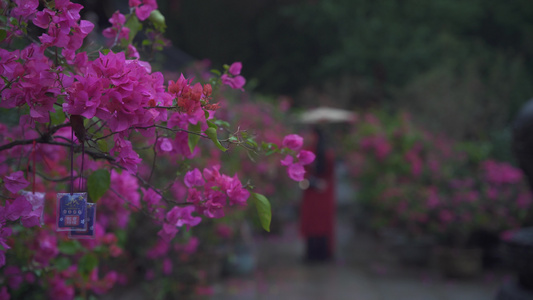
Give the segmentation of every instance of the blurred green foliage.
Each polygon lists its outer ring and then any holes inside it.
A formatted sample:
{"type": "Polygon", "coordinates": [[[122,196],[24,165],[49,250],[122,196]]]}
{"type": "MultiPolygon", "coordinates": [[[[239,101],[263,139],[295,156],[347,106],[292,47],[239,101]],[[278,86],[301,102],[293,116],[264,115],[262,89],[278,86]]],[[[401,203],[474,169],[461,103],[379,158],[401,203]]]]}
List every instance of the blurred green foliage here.
{"type": "Polygon", "coordinates": [[[459,1],[439,0],[432,1],[412,0],[379,0],[254,1],[234,0],[221,1],[211,0],[203,1],[201,10],[196,1],[182,0],[165,4],[176,16],[167,20],[172,31],[169,35],[176,45],[198,58],[211,57],[216,65],[233,60],[244,60],[246,76],[260,78],[259,88],[269,92],[295,92],[304,85],[319,82],[345,74],[359,75],[369,78],[382,87],[405,85],[421,74],[444,65],[453,65],[458,73],[472,60],[482,61],[480,68],[485,71],[500,60],[511,63],[517,60],[523,62],[524,76],[532,77],[533,45],[531,34],[533,30],[533,2],[526,0],[501,1],[493,0],[486,1],[478,0],[459,1]]]}
{"type": "Polygon", "coordinates": [[[509,125],[521,105],[533,95],[533,2],[528,0],[499,1],[495,0],[378,0],[287,0],[283,1],[205,0],[201,6],[194,0],[160,1],[160,10],[166,13],[169,27],[167,35],[177,47],[199,59],[209,57],[214,67],[235,61],[243,61],[243,75],[255,84],[246,87],[266,94],[285,94],[293,96],[295,107],[322,105],[343,106],[349,108],[387,107],[393,110],[410,110],[416,121],[432,131],[444,132],[452,138],[475,141],[492,141],[498,156],[508,160],[509,125]]]}

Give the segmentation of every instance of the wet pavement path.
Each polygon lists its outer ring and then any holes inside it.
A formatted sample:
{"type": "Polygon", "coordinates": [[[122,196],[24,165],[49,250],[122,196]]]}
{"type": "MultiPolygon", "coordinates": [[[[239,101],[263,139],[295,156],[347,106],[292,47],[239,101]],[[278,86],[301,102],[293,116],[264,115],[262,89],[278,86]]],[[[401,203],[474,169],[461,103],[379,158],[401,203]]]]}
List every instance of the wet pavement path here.
{"type": "Polygon", "coordinates": [[[355,232],[349,222],[340,215],[337,227],[337,251],[335,260],[328,263],[305,264],[302,260],[303,254],[303,242],[298,236],[296,222],[287,225],[281,236],[258,237],[254,239],[254,252],[257,260],[255,271],[247,275],[226,278],[215,285],[212,299],[253,300],[257,299],[296,300],[302,299],[311,300],[333,299],[376,300],[488,300],[495,299],[495,294],[501,283],[509,278],[501,272],[495,273],[487,272],[475,278],[458,280],[445,278],[428,267],[406,267],[396,261],[390,251],[367,235],[355,232]]]}

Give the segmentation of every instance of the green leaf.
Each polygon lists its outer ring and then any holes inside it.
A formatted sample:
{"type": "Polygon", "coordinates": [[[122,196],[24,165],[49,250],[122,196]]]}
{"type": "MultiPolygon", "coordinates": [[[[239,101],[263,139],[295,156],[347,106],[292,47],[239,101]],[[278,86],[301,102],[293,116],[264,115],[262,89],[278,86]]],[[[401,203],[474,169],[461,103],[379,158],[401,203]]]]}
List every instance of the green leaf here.
{"type": "Polygon", "coordinates": [[[56,125],[63,124],[66,118],[65,113],[60,109],[56,109],[56,111],[52,113],[50,113],[50,120],[52,125],[56,125]]]}
{"type": "Polygon", "coordinates": [[[105,48],[100,51],[105,55],[107,55],[110,51],[110,49],[105,48]]]}
{"type": "Polygon", "coordinates": [[[206,122],[209,128],[215,128],[213,129],[218,130],[218,126],[214,123],[208,120],[206,122]]]}
{"type": "Polygon", "coordinates": [[[216,69],[212,69],[211,71],[210,69],[210,72],[216,75],[220,76],[221,74],[221,72],[220,71],[216,69]]]}
{"type": "Polygon", "coordinates": [[[252,198],[254,201],[258,214],[258,215],[262,228],[268,232],[270,232],[270,225],[272,216],[271,215],[271,206],[269,201],[264,195],[256,193],[251,193],[252,198]]]}
{"type": "Polygon", "coordinates": [[[98,140],[97,143],[98,149],[102,151],[103,152],[108,152],[110,149],[110,147],[107,141],[102,139],[100,140],[98,140]]]}
{"type": "Polygon", "coordinates": [[[163,33],[165,33],[164,32],[166,28],[165,18],[161,13],[159,10],[153,10],[150,14],[149,19],[154,25],[157,30],[163,33]]]}
{"type": "Polygon", "coordinates": [[[74,240],[71,240],[67,241],[62,241],[58,246],[58,248],[59,252],[68,255],[72,255],[76,253],[81,250],[81,246],[79,242],[74,240]]]}
{"type": "Polygon", "coordinates": [[[13,27],[18,27],[19,25],[19,20],[17,18],[11,17],[10,16],[10,21],[11,25],[15,26],[13,27]]]}
{"type": "Polygon", "coordinates": [[[263,151],[265,151],[265,155],[268,156],[278,152],[279,151],[278,146],[278,145],[274,143],[270,143],[262,142],[261,148],[262,146],[263,151]]]}
{"type": "Polygon", "coordinates": [[[218,131],[214,128],[213,127],[209,127],[205,132],[207,135],[219,149],[224,152],[228,150],[222,145],[218,139],[217,132],[218,131]]]}
{"type": "Polygon", "coordinates": [[[126,27],[130,29],[129,38],[129,42],[131,43],[135,37],[137,33],[141,30],[142,30],[142,25],[139,21],[137,17],[134,15],[130,16],[127,16],[128,20],[124,25],[126,27]]]}
{"type": "Polygon", "coordinates": [[[71,266],[71,262],[70,261],[67,257],[61,256],[56,259],[54,264],[53,264],[58,271],[62,271],[67,269],[67,268],[71,266]]]}
{"type": "Polygon", "coordinates": [[[229,128],[230,126],[229,122],[221,120],[215,120],[214,123],[218,126],[226,128],[229,128]]]}
{"type": "Polygon", "coordinates": [[[99,169],[90,175],[87,181],[87,187],[90,199],[95,202],[99,200],[105,193],[109,189],[110,185],[110,174],[108,170],[104,169],[99,169]]]}
{"type": "Polygon", "coordinates": [[[270,143],[262,142],[262,148],[264,151],[271,150],[278,150],[278,145],[274,143],[270,143]]]}
{"type": "Polygon", "coordinates": [[[197,125],[189,124],[188,130],[191,132],[188,135],[188,142],[189,148],[192,154],[200,138],[201,127],[200,123],[195,124],[197,125]]]}
{"type": "Polygon", "coordinates": [[[83,275],[88,275],[94,268],[98,266],[98,261],[97,257],[93,254],[92,253],[88,253],[85,255],[79,260],[78,265],[78,271],[83,275]]]}
{"type": "Polygon", "coordinates": [[[257,149],[258,145],[253,138],[248,138],[246,141],[246,143],[250,146],[255,149],[256,147],[257,149]]]}
{"type": "Polygon", "coordinates": [[[2,42],[7,37],[7,33],[6,30],[2,30],[4,29],[0,30],[0,42],[2,42]]]}

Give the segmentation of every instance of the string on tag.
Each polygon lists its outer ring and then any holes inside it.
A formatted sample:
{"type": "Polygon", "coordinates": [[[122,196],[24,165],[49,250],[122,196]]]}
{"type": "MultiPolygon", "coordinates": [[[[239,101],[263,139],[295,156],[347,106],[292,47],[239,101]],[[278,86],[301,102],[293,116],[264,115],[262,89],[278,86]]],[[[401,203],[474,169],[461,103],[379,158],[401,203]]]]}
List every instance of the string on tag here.
{"type": "Polygon", "coordinates": [[[79,183],[79,191],[81,191],[85,190],[86,186],[83,184],[84,178],[83,179],[84,163],[84,158],[85,152],[84,141],[79,141],[81,142],[82,150],[82,156],[80,172],[79,183]]]}
{"type": "Polygon", "coordinates": [[[36,178],[36,160],[35,156],[36,148],[36,142],[34,139],[33,143],[32,152],[32,189],[32,193],[35,194],[36,178]]]}
{"type": "Polygon", "coordinates": [[[70,160],[71,164],[70,169],[71,167],[70,182],[70,194],[72,195],[74,192],[74,129],[71,128],[71,139],[70,156],[70,160]]]}

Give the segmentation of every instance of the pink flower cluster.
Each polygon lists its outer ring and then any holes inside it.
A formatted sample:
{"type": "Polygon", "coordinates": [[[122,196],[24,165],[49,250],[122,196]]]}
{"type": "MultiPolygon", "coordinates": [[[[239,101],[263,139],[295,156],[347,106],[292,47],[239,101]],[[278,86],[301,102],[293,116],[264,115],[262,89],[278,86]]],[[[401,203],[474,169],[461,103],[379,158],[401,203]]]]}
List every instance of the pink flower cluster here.
{"type": "Polygon", "coordinates": [[[143,21],[147,19],[150,15],[152,11],[158,8],[158,6],[155,0],[129,0],[129,5],[130,7],[135,9],[135,13],[139,20],[143,21]]]}
{"type": "Polygon", "coordinates": [[[224,216],[224,209],[229,199],[229,205],[245,205],[250,193],[242,184],[236,175],[232,177],[219,173],[220,166],[214,166],[210,168],[206,168],[201,172],[197,169],[188,172],[185,176],[184,182],[188,190],[187,202],[194,204],[197,213],[202,214],[211,218],[219,218],[224,216]]]}
{"type": "Polygon", "coordinates": [[[202,106],[201,99],[204,103],[204,107],[208,102],[212,92],[212,88],[210,84],[205,84],[203,87],[199,82],[191,86],[192,80],[190,79],[188,80],[181,74],[179,79],[175,82],[170,80],[168,84],[168,91],[175,97],[177,97],[177,105],[185,112],[190,115],[194,115],[201,111],[202,106]]]}
{"type": "Polygon", "coordinates": [[[482,163],[482,167],[485,172],[485,175],[488,182],[499,185],[504,184],[510,184],[519,182],[522,180],[523,176],[522,172],[518,169],[510,165],[510,164],[498,162],[493,160],[488,160],[482,163]]]}
{"type": "Polygon", "coordinates": [[[237,89],[244,90],[243,88],[246,82],[245,78],[242,76],[240,74],[242,67],[242,63],[240,62],[235,62],[229,67],[228,72],[230,74],[223,74],[221,77],[222,83],[227,85],[234,89],[237,89]]]}
{"type": "MultiPolygon", "coordinates": [[[[12,231],[7,222],[14,222],[18,220],[25,227],[40,226],[40,222],[43,209],[43,201],[44,199],[36,197],[34,203],[30,202],[27,197],[31,197],[33,194],[23,195],[18,195],[12,202],[6,201],[4,206],[0,206],[0,267],[6,264],[4,252],[11,248],[7,242],[7,238],[12,235],[12,231]]],[[[24,177],[22,171],[17,171],[3,178],[5,188],[9,191],[14,194],[18,193],[19,191],[29,185],[29,183],[24,177]]]]}
{"type": "Polygon", "coordinates": [[[382,136],[370,136],[362,139],[360,143],[361,143],[361,148],[365,150],[373,150],[376,157],[380,160],[384,159],[392,152],[392,147],[386,137],[382,136]]]}
{"type": "Polygon", "coordinates": [[[39,38],[44,48],[51,47],[63,48],[62,55],[70,60],[74,59],[75,53],[82,45],[85,37],[93,30],[94,26],[91,22],[84,20],[80,20],[80,12],[83,6],[79,4],[73,3],[68,0],[55,0],[53,8],[46,8],[42,11],[38,11],[33,21],[34,25],[44,29],[48,29],[47,33],[43,34],[39,38]]]}
{"type": "Polygon", "coordinates": [[[111,227],[124,228],[127,226],[131,212],[131,210],[137,210],[141,208],[138,180],[134,176],[127,172],[120,173],[115,170],[111,170],[111,185],[115,191],[109,191],[99,200],[98,205],[100,206],[98,214],[98,222],[105,228],[111,227]]]}
{"type": "Polygon", "coordinates": [[[15,18],[21,20],[26,21],[35,15],[37,9],[39,5],[39,1],[37,0],[15,0],[16,7],[13,8],[10,15],[15,18]]]}
{"type": "Polygon", "coordinates": [[[102,35],[107,38],[114,39],[118,36],[118,39],[122,39],[129,40],[129,36],[130,30],[126,25],[125,27],[126,17],[117,10],[108,21],[112,24],[112,26],[103,30],[102,35]]]}
{"type": "Polygon", "coordinates": [[[151,68],[148,63],[137,60],[127,60],[123,52],[115,54],[111,52],[106,55],[102,54],[96,60],[88,62],[85,66],[83,74],[73,76],[77,80],[67,90],[67,96],[62,108],[67,114],[80,115],[86,118],[97,117],[108,122],[110,131],[121,132],[131,127],[143,127],[151,125],[157,121],[166,121],[166,110],[160,109],[145,109],[149,107],[153,107],[157,104],[165,106],[172,106],[172,96],[165,91],[162,73],[151,73],[151,68]]]}
{"type": "Polygon", "coordinates": [[[30,115],[35,121],[42,122],[49,122],[49,112],[53,111],[53,106],[61,92],[58,80],[63,79],[68,85],[69,77],[56,72],[48,58],[44,54],[44,50],[36,45],[32,44],[22,50],[18,50],[10,52],[4,49],[0,49],[0,74],[5,80],[0,81],[0,87],[3,91],[1,95],[2,99],[0,103],[0,107],[7,108],[14,108],[27,104],[30,109],[30,115]],[[8,85],[7,80],[10,84],[9,89],[5,89],[8,85]]]}
{"type": "Polygon", "coordinates": [[[373,223],[377,226],[394,226],[411,234],[435,234],[440,237],[456,239],[458,233],[467,235],[474,230],[482,228],[496,232],[522,226],[526,220],[522,210],[532,208],[533,199],[523,178],[522,172],[508,163],[487,159],[477,163],[468,157],[469,153],[459,150],[455,143],[441,135],[436,135],[414,127],[406,117],[380,114],[367,114],[358,125],[354,135],[347,140],[355,142],[349,163],[353,168],[361,194],[374,196],[367,199],[372,212],[373,223]]]}
{"type": "Polygon", "coordinates": [[[295,152],[297,152],[296,157],[296,162],[293,155],[288,155],[281,161],[281,165],[286,166],[288,175],[292,180],[296,181],[300,181],[304,179],[305,171],[304,166],[312,163],[315,159],[315,155],[313,152],[306,150],[301,150],[303,143],[303,138],[296,134],[291,134],[284,137],[282,144],[283,146],[295,152]]]}
{"type": "MultiPolygon", "coordinates": [[[[117,40],[126,51],[117,53],[105,50],[95,58],[80,50],[85,39],[95,25],[80,19],[81,5],[65,0],[46,1],[30,0],[0,2],[0,7],[8,19],[6,44],[21,36],[30,21],[44,33],[33,43],[21,50],[11,51],[0,49],[0,107],[11,109],[22,107],[19,125],[11,128],[0,123],[0,144],[7,149],[0,151],[0,169],[3,204],[0,208],[0,267],[6,265],[4,286],[0,287],[0,300],[26,284],[43,286],[51,299],[73,299],[79,291],[100,294],[105,293],[117,283],[124,282],[123,276],[109,268],[104,262],[132,250],[122,248],[132,212],[143,210],[162,225],[158,233],[162,244],[149,251],[148,258],[162,258],[162,274],[169,275],[173,270],[173,261],[168,257],[169,243],[183,227],[188,229],[199,224],[203,217],[216,218],[224,216],[228,206],[244,206],[251,194],[236,175],[232,177],[221,173],[214,154],[207,162],[208,167],[187,172],[183,181],[170,182],[177,203],[163,197],[164,193],[149,183],[164,178],[157,173],[166,166],[156,166],[153,179],[148,164],[141,164],[142,160],[136,149],[151,148],[157,160],[169,160],[171,167],[193,158],[200,152],[199,147],[189,145],[191,127],[205,138],[209,120],[213,120],[218,104],[210,104],[213,88],[208,84],[195,83],[181,75],[177,81],[169,81],[167,89],[162,74],[151,70],[150,64],[140,60],[134,45],[126,45],[133,37],[125,24],[127,18],[137,18],[141,21],[147,20],[157,7],[155,0],[129,0],[132,15],[127,17],[117,12],[110,19],[112,26],[104,31],[104,36],[117,40]],[[90,182],[91,170],[110,170],[110,188],[98,201],[97,217],[94,224],[94,238],[74,241],[54,231],[57,211],[49,204],[43,216],[44,203],[33,202],[35,193],[20,192],[29,185],[22,170],[27,171],[34,190],[46,191],[46,202],[55,203],[51,191],[63,190],[70,183],[81,190],[90,182]],[[68,159],[69,142],[74,153],[73,168],[68,159]],[[37,280],[34,275],[46,268],[47,274],[37,280]],[[45,226],[29,230],[14,225],[19,223],[26,227],[45,226]],[[26,274],[22,271],[28,262],[32,271],[26,274]],[[18,259],[11,260],[11,253],[5,254],[9,248],[18,259]],[[78,139],[71,142],[72,130],[78,139]],[[85,154],[79,153],[83,142],[85,154]],[[15,251],[26,247],[28,251],[15,251]]],[[[314,161],[314,154],[302,149],[302,139],[296,135],[286,137],[283,150],[293,155],[284,159],[290,178],[303,180],[304,166],[314,161]]],[[[221,78],[221,83],[242,91],[246,81],[241,74],[242,64],[236,61],[221,78]]],[[[189,255],[197,250],[200,240],[191,236],[186,244],[173,246],[175,251],[189,255]]],[[[280,141],[283,134],[279,126],[269,126],[265,140],[280,141]]],[[[263,163],[259,169],[269,174],[269,165],[263,163]]],[[[267,143],[273,154],[279,146],[267,143]]],[[[270,123],[277,123],[267,114],[263,118],[270,123]]],[[[165,186],[168,182],[157,182],[158,186],[165,186]]]]}
{"type": "Polygon", "coordinates": [[[170,242],[177,233],[179,228],[185,226],[188,228],[198,225],[201,221],[201,218],[193,216],[192,214],[195,210],[195,207],[191,205],[183,207],[175,206],[166,214],[165,222],[162,227],[158,234],[165,242],[170,242]]]}

